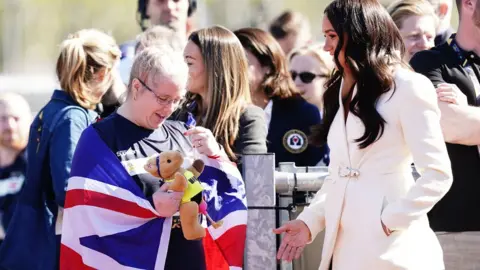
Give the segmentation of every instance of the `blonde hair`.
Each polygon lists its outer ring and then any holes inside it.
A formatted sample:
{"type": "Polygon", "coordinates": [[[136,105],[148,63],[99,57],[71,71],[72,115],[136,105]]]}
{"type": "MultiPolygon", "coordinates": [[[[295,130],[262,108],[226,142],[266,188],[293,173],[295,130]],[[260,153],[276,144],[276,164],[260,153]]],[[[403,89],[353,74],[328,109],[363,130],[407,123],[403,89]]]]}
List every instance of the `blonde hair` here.
{"type": "Polygon", "coordinates": [[[188,77],[188,67],[184,60],[183,55],[181,51],[175,50],[168,46],[161,46],[159,47],[148,47],[142,50],[135,58],[134,63],[133,63],[128,86],[128,93],[131,94],[132,83],[135,78],[140,79],[145,82],[149,80],[154,83],[157,77],[164,77],[170,79],[182,89],[185,89],[188,77]]]}
{"type": "Polygon", "coordinates": [[[137,37],[137,43],[135,49],[136,53],[138,53],[145,48],[152,46],[170,46],[173,50],[177,50],[181,51],[184,49],[186,42],[185,38],[183,38],[181,34],[168,27],[159,25],[148,28],[145,32],[144,32],[137,37]]]}
{"type": "Polygon", "coordinates": [[[408,17],[415,16],[431,16],[434,20],[435,25],[435,29],[437,29],[439,22],[436,12],[433,6],[428,1],[422,0],[399,0],[392,3],[387,9],[398,29],[400,29],[403,27],[403,23],[408,17]]]}
{"type": "Polygon", "coordinates": [[[321,72],[325,74],[331,75],[335,68],[334,58],[327,52],[323,49],[324,43],[316,43],[307,46],[296,49],[290,54],[289,59],[290,63],[294,57],[298,55],[307,55],[311,56],[319,62],[321,66],[321,72]]]}
{"type": "MultiPolygon", "coordinates": [[[[239,120],[247,105],[251,103],[248,75],[248,64],[244,50],[240,42],[234,34],[229,30],[220,26],[216,26],[208,28],[202,29],[191,34],[189,39],[200,48],[204,63],[207,76],[207,93],[209,100],[209,106],[206,110],[205,118],[197,120],[197,124],[211,130],[216,139],[224,148],[227,154],[232,161],[237,159],[232,147],[239,131],[239,120]]],[[[187,100],[184,104],[184,109],[187,109],[193,101],[197,101],[199,113],[203,111],[203,106],[200,95],[191,93],[187,93],[187,100]]]]}
{"type": "Polygon", "coordinates": [[[60,84],[61,88],[65,91],[81,106],[88,109],[94,109],[96,105],[100,102],[102,96],[113,83],[113,76],[110,76],[110,71],[115,68],[115,64],[122,54],[113,37],[95,29],[84,29],[70,35],[64,40],[60,46],[60,54],[57,60],[56,71],[60,84]],[[105,79],[100,84],[96,82],[98,72],[105,72],[105,75],[109,75],[109,78],[105,79]]]}

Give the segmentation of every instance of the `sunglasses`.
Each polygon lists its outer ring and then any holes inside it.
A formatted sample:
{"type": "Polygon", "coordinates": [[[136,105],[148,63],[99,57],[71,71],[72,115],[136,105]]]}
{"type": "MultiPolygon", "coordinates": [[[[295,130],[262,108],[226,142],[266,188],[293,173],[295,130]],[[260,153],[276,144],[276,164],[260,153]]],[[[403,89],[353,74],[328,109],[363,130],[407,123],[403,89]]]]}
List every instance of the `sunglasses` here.
{"type": "Polygon", "coordinates": [[[292,71],[290,72],[291,74],[292,80],[295,81],[297,77],[298,76],[303,83],[308,84],[312,82],[316,77],[324,78],[328,78],[329,76],[325,74],[315,74],[311,72],[303,72],[297,73],[296,71],[292,71]]]}

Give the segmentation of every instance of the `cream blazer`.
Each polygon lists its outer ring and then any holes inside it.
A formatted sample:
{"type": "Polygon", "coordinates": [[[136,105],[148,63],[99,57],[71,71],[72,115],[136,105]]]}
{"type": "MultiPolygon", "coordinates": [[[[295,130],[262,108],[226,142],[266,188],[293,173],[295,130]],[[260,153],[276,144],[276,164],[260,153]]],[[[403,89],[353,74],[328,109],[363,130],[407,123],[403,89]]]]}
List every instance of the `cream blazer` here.
{"type": "Polygon", "coordinates": [[[312,234],[312,240],[321,231],[325,229],[325,237],[320,270],[327,270],[333,258],[333,270],[390,270],[397,269],[420,270],[440,270],[444,268],[442,249],[434,233],[429,226],[427,212],[446,194],[452,183],[451,167],[440,125],[440,113],[437,102],[436,92],[431,82],[424,76],[403,68],[397,68],[395,75],[396,89],[382,95],[376,105],[378,111],[386,121],[384,132],[380,139],[365,149],[360,149],[354,140],[364,134],[364,124],[350,112],[345,122],[341,96],[339,94],[340,108],[332,124],[328,137],[328,144],[331,150],[330,157],[329,176],[309,207],[305,209],[298,218],[306,223],[312,234]],[[421,176],[415,183],[411,167],[413,161],[421,176]],[[389,237],[383,231],[381,221],[394,232],[389,237]]]}

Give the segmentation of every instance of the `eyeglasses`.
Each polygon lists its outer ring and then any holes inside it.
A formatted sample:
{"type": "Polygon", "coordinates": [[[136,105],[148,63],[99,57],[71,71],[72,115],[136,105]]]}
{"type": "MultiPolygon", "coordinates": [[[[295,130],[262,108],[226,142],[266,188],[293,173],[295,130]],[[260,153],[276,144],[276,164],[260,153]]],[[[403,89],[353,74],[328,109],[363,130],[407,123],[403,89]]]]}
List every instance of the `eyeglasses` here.
{"type": "Polygon", "coordinates": [[[298,73],[295,71],[290,71],[292,79],[294,82],[295,80],[298,75],[300,79],[303,83],[307,84],[311,83],[316,77],[324,78],[328,78],[329,76],[325,74],[315,74],[311,72],[302,72],[298,73]]]}
{"type": "Polygon", "coordinates": [[[137,77],[136,79],[149,91],[153,94],[156,98],[157,103],[161,105],[168,105],[172,104],[173,106],[177,106],[181,103],[182,99],[170,99],[162,97],[161,97],[154,92],[150,87],[146,85],[147,84],[137,77]]]}

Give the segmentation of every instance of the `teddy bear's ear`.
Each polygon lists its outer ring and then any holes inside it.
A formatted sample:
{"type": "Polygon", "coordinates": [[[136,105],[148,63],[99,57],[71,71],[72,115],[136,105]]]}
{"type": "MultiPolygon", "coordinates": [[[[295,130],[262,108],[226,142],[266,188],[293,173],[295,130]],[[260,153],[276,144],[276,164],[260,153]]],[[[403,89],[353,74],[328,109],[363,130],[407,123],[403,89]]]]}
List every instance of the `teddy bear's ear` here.
{"type": "Polygon", "coordinates": [[[201,174],[203,172],[205,165],[203,161],[199,159],[195,160],[192,164],[192,167],[199,173],[197,174],[201,174]]]}

